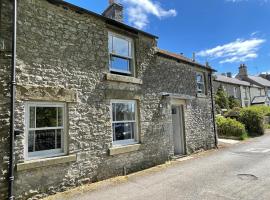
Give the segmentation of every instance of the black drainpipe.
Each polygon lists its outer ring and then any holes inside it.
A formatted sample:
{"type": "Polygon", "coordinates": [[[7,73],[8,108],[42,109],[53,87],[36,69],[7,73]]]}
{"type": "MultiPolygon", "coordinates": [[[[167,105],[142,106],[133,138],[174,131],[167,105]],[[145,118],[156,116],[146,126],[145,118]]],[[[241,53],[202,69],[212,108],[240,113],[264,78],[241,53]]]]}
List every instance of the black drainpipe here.
{"type": "Polygon", "coordinates": [[[209,75],[210,84],[211,90],[210,88],[211,96],[212,112],[213,123],[215,138],[215,145],[217,149],[218,147],[218,140],[216,127],[215,112],[215,108],[213,94],[213,90],[212,75],[212,71],[209,75]]]}
{"type": "Polygon", "coordinates": [[[10,117],[10,140],[9,169],[9,179],[8,198],[9,200],[13,200],[14,198],[14,185],[13,187],[14,181],[14,116],[15,102],[16,82],[16,43],[17,17],[17,0],[13,0],[13,27],[12,46],[12,61],[11,80],[11,86],[10,90],[11,96],[10,117]]]}

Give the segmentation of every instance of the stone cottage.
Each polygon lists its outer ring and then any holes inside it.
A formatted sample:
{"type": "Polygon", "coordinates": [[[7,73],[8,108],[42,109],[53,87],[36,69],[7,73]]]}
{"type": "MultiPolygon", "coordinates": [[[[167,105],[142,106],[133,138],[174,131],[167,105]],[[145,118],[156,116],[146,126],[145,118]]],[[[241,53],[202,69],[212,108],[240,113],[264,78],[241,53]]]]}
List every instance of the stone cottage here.
{"type": "Polygon", "coordinates": [[[136,29],[122,23],[122,6],[111,1],[110,7],[105,11],[103,16],[59,0],[28,0],[18,1],[17,39],[15,115],[15,142],[14,146],[15,160],[14,170],[15,178],[9,177],[8,171],[13,168],[8,164],[10,156],[10,113],[11,96],[10,92],[12,49],[12,15],[13,5],[11,0],[0,0],[0,7],[0,164],[0,199],[7,199],[8,182],[13,183],[14,195],[16,199],[36,199],[83,184],[133,172],[166,162],[175,156],[190,154],[198,150],[214,148],[216,144],[216,138],[212,97],[211,76],[213,70],[207,65],[202,65],[180,55],[157,49],[157,36],[136,29]]]}

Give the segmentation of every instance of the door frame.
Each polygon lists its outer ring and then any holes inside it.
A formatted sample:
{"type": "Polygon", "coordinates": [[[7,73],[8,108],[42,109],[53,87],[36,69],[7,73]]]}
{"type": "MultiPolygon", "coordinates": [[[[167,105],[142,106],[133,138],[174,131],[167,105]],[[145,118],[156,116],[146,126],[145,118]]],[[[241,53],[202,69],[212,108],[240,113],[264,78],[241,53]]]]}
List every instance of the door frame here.
{"type": "MultiPolygon", "coordinates": [[[[184,156],[187,155],[187,151],[186,134],[185,121],[186,105],[186,100],[173,98],[171,100],[171,111],[173,106],[174,106],[178,107],[176,106],[182,106],[183,109],[182,110],[183,113],[182,114],[183,120],[182,118],[183,132],[182,138],[183,140],[183,154],[180,154],[184,156]]],[[[173,121],[172,124],[172,137],[174,137],[173,134],[174,134],[173,129],[173,121]]],[[[172,142],[172,143],[174,147],[174,142],[172,142]]],[[[181,114],[180,112],[179,114],[181,114]]],[[[176,154],[175,156],[177,156],[176,154]]]]}

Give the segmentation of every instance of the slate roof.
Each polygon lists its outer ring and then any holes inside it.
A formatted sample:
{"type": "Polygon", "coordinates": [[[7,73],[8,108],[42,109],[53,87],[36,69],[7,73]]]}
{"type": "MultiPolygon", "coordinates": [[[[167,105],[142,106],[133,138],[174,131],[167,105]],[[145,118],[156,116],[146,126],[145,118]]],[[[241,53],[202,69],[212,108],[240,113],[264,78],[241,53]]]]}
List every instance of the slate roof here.
{"type": "Polygon", "coordinates": [[[255,82],[260,85],[267,87],[270,87],[270,81],[268,81],[268,80],[258,76],[248,76],[248,78],[254,82],[255,82]]]}
{"type": "Polygon", "coordinates": [[[266,96],[256,96],[258,97],[254,97],[253,101],[252,99],[252,104],[260,104],[268,102],[270,99],[266,96]]]}
{"type": "Polygon", "coordinates": [[[250,86],[252,84],[248,83],[250,82],[242,81],[236,78],[232,78],[222,75],[216,75],[215,81],[227,83],[238,85],[246,86],[250,86]]]}
{"type": "Polygon", "coordinates": [[[171,58],[182,61],[188,63],[193,64],[198,66],[212,71],[217,71],[209,66],[204,65],[194,61],[193,60],[182,55],[171,52],[165,50],[159,49],[157,49],[157,53],[160,55],[161,55],[171,58]]]}
{"type": "Polygon", "coordinates": [[[93,16],[97,17],[103,20],[107,23],[114,26],[125,29],[125,30],[136,33],[140,32],[141,33],[149,36],[154,38],[158,38],[158,36],[156,36],[147,32],[143,31],[133,27],[117,21],[106,17],[104,16],[91,11],[75,5],[71,3],[67,2],[63,0],[46,0],[49,2],[56,5],[61,5],[65,7],[68,7],[78,13],[82,13],[89,14],[93,16]]]}

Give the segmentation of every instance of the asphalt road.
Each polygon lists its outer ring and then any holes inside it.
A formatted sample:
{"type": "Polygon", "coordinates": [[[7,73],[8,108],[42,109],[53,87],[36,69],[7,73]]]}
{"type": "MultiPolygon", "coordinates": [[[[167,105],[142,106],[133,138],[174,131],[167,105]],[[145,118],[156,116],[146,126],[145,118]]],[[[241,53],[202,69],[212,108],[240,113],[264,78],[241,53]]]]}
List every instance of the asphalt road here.
{"type": "Polygon", "coordinates": [[[82,193],[58,198],[56,199],[75,200],[270,200],[270,134],[267,135],[215,151],[213,151],[186,161],[176,163],[166,168],[152,172],[135,175],[130,176],[127,181],[121,181],[117,183],[102,184],[92,191],[85,191],[82,193]]]}

